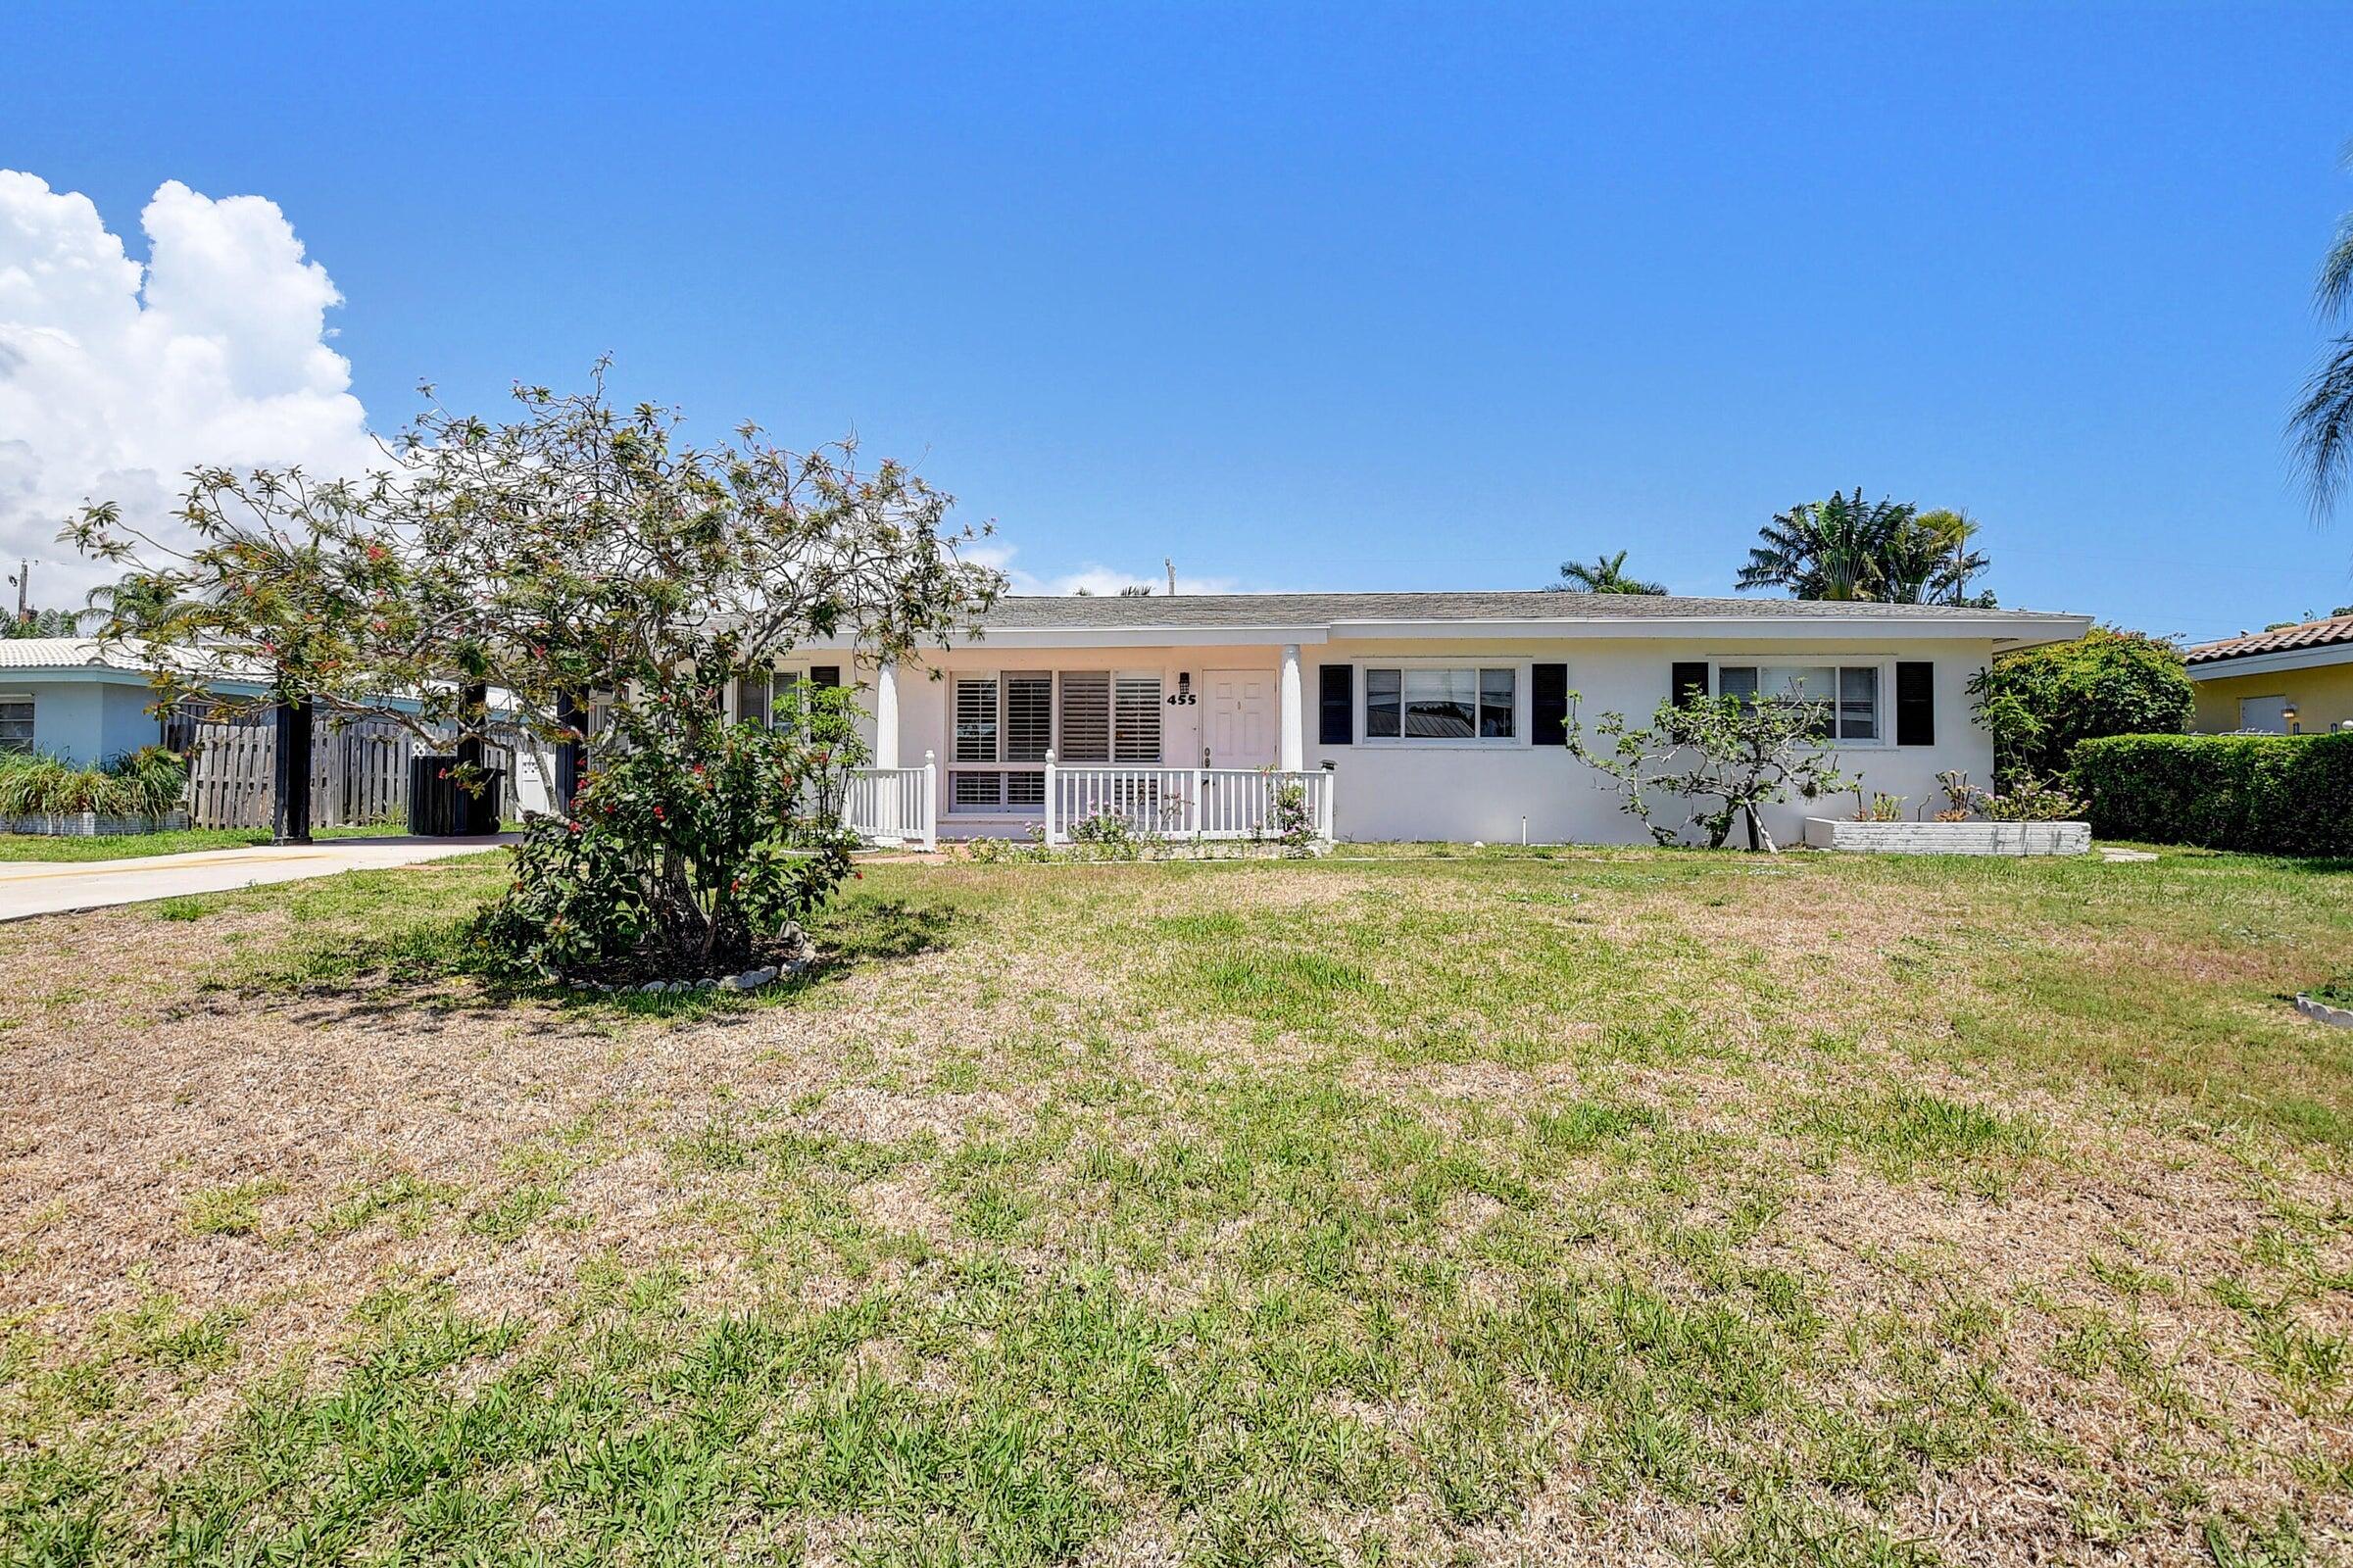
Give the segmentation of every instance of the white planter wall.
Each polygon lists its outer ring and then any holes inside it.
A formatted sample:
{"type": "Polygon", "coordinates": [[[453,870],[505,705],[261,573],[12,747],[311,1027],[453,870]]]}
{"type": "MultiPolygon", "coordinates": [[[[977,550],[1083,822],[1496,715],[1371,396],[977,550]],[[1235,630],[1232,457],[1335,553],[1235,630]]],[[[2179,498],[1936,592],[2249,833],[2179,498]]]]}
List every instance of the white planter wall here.
{"type": "Polygon", "coordinates": [[[1811,817],[1805,821],[1805,842],[1812,847],[1841,851],[1898,855],[2070,856],[2086,853],[2090,846],[2089,824],[2081,821],[2004,822],[1864,821],[1811,817]]]}
{"type": "Polygon", "coordinates": [[[0,818],[0,831],[26,835],[79,837],[131,835],[182,829],[190,825],[186,811],[174,811],[159,816],[115,817],[89,812],[0,818]]]}

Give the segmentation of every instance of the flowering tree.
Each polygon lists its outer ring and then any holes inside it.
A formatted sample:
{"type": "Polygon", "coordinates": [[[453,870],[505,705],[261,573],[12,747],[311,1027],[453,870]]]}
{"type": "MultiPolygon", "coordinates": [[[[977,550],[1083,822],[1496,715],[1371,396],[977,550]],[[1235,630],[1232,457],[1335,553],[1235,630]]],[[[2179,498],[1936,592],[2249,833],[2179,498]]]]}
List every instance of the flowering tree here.
{"type": "MultiPolygon", "coordinates": [[[[716,446],[686,443],[675,411],[612,404],[601,365],[585,393],[516,387],[517,416],[498,423],[433,407],[385,450],[385,466],[364,478],[320,484],[296,471],[195,473],[180,516],[192,542],[184,548],[126,529],[112,505],[93,506],[67,531],[79,547],[126,572],[103,636],[136,645],[166,699],[262,676],[267,689],[239,704],[308,703],[331,722],[389,718],[440,743],[481,741],[500,720],[556,743],[577,738],[580,705],[598,694],[613,700],[613,733],[600,748],[634,760],[609,786],[593,779],[564,810],[578,834],[614,835],[647,914],[634,939],[672,967],[743,958],[774,918],[744,872],[751,847],[785,838],[803,775],[816,761],[804,737],[762,742],[728,724],[722,695],[735,667],[762,667],[809,639],[843,636],[879,659],[945,642],[997,597],[1003,579],[959,555],[975,531],[949,523],[952,500],[895,462],[860,468],[852,443],[789,452],[747,424],[716,446]]],[[[553,866],[561,856],[524,856],[524,883],[553,866]]],[[[493,925],[513,939],[521,913],[493,925]]]]}
{"type": "Polygon", "coordinates": [[[1572,692],[1565,743],[1573,756],[1613,781],[1623,798],[1622,809],[1639,818],[1660,846],[1678,844],[1687,828],[1699,828],[1709,849],[1723,848],[1735,826],[1744,824],[1748,849],[1772,854],[1777,848],[1760,812],[1763,807],[1788,801],[1792,792],[1808,800],[1848,787],[1823,746],[1826,704],[1697,696],[1660,704],[1647,728],[1631,727],[1621,713],[1603,712],[1593,726],[1602,747],[1588,742],[1572,692]],[[1653,815],[1661,796],[1682,802],[1682,820],[1664,822],[1653,815]]]}

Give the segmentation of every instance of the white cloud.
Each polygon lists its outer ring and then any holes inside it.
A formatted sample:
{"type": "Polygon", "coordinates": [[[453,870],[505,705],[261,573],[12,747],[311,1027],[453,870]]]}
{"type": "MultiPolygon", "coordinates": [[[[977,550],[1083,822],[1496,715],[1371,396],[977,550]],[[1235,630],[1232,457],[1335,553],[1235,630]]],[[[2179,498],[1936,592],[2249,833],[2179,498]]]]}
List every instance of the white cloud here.
{"type": "MultiPolygon", "coordinates": [[[[1083,590],[1100,595],[1114,595],[1127,585],[1148,585],[1155,596],[1168,593],[1165,567],[1130,572],[1091,562],[1071,571],[1042,576],[1013,564],[1018,548],[996,539],[964,550],[964,558],[1005,572],[1011,594],[1068,596],[1083,590]]],[[[1223,576],[1193,576],[1179,572],[1176,585],[1180,594],[1219,594],[1245,591],[1239,579],[1223,576]]]]}
{"type": "Polygon", "coordinates": [[[314,473],[356,473],[378,461],[345,359],[327,346],[326,311],[342,301],[322,267],[307,260],[290,223],[276,204],[253,195],[211,200],[172,180],[160,186],[140,217],[150,252],[146,268],[133,261],[86,196],[56,192],[32,174],[0,170],[0,554],[35,559],[34,600],[43,607],[70,608],[110,571],[82,561],[55,535],[84,502],[114,500],[132,522],[169,533],[185,470],[200,464],[236,466],[300,465],[314,473]]]}

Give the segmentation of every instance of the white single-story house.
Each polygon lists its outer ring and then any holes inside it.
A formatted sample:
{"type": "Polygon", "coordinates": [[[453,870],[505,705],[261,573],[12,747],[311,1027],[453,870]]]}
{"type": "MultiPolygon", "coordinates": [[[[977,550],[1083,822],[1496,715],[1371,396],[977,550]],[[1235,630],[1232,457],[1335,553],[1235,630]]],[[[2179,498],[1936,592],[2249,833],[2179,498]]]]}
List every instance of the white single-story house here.
{"type": "MultiPolygon", "coordinates": [[[[1343,840],[1636,842],[1644,836],[1611,792],[1561,744],[1572,692],[1587,724],[1607,710],[1641,722],[1672,692],[1792,693],[1833,704],[1838,763],[1869,792],[1903,796],[1909,816],[1941,807],[1936,774],[1953,768],[1990,784],[1991,741],[1973,715],[1966,683],[1999,652],[2083,636],[2088,616],[1954,607],[1510,591],[1004,598],[983,618],[977,635],[900,666],[871,663],[846,644],[820,645],[737,683],[730,697],[739,714],[764,711],[780,682],[852,680],[871,720],[873,775],[855,814],[890,836],[920,836],[929,817],[940,837],[1017,837],[1038,827],[1056,839],[1089,816],[1111,811],[1159,832],[1231,836],[1266,831],[1275,789],[1296,784],[1323,834],[1343,840]]],[[[1794,802],[1770,825],[1793,841],[1806,810],[1794,802]]]]}

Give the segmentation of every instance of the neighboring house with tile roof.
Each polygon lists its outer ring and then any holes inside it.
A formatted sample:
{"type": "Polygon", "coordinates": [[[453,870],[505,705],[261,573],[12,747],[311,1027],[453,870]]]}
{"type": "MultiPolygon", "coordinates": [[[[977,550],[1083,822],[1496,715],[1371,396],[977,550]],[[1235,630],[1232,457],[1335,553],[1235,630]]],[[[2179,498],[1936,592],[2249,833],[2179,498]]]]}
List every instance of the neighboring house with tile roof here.
{"type": "Polygon", "coordinates": [[[2198,689],[2194,728],[2201,732],[2316,733],[2353,725],[2353,615],[2334,615],[2192,646],[2184,650],[2187,672],[2198,689]]]}
{"type": "MultiPolygon", "coordinates": [[[[909,775],[907,800],[933,799],[942,837],[1011,837],[1111,811],[1168,833],[1246,831],[1263,821],[1274,774],[1299,783],[1331,837],[1362,840],[1636,841],[1642,830],[1560,742],[1572,693],[1588,722],[1606,710],[1642,722],[1674,690],[1802,695],[1831,705],[1839,764],[1869,789],[1906,797],[1907,814],[1942,805],[1935,774],[1952,767],[1990,782],[1991,743],[1972,712],[1966,682],[1998,652],[2083,636],[2087,616],[1954,607],[1513,591],[1005,598],[984,617],[978,635],[897,665],[877,665],[842,641],[814,646],[736,683],[729,698],[739,715],[765,712],[793,683],[851,681],[868,713],[877,768],[909,775]]],[[[1792,838],[1805,808],[1794,803],[1776,813],[1775,833],[1792,838]]]]}

